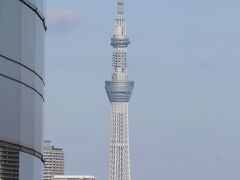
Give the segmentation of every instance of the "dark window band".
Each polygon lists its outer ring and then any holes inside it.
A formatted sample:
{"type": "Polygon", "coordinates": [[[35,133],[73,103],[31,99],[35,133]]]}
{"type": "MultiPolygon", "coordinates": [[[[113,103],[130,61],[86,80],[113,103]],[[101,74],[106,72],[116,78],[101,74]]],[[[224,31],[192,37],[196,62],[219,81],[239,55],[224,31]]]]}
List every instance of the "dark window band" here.
{"type": "Polygon", "coordinates": [[[3,77],[11,80],[19,83],[25,86],[26,86],[26,87],[31,89],[39,95],[43,100],[45,103],[45,100],[42,94],[32,87],[25,83],[21,81],[10,77],[3,74],[0,74],[0,76],[2,76],[3,77]]]}
{"type": "Polygon", "coordinates": [[[15,60],[9,58],[5,56],[0,54],[0,57],[4,58],[6,60],[10,61],[19,65],[27,69],[36,75],[42,82],[45,87],[45,83],[43,79],[38,73],[27,66],[15,60]]]}
{"type": "Polygon", "coordinates": [[[25,147],[17,144],[7,142],[0,140],[0,146],[8,148],[15,150],[16,150],[32,155],[38,158],[44,163],[44,159],[42,154],[30,148],[25,147]]]}
{"type": "Polygon", "coordinates": [[[41,12],[38,10],[36,6],[27,0],[18,0],[21,2],[29,8],[34,12],[36,13],[39,18],[40,18],[43,23],[43,25],[46,32],[47,29],[47,25],[46,27],[45,19],[41,12]]]}

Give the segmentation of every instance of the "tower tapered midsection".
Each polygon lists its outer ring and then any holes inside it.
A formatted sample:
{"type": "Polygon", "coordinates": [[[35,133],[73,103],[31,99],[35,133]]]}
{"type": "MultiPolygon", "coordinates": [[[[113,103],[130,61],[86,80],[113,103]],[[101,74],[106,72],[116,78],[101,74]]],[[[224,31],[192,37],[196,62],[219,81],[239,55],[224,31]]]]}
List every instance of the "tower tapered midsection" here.
{"type": "Polygon", "coordinates": [[[130,180],[130,168],[129,145],[128,120],[128,103],[130,100],[132,92],[134,85],[134,81],[128,81],[127,62],[127,47],[130,42],[126,32],[126,22],[123,17],[124,11],[124,5],[123,0],[118,0],[118,12],[117,17],[115,21],[115,31],[113,36],[111,39],[111,44],[113,47],[113,60],[112,67],[113,65],[112,81],[105,81],[105,87],[112,107],[111,116],[111,123],[110,146],[109,174],[109,180],[130,180]]]}

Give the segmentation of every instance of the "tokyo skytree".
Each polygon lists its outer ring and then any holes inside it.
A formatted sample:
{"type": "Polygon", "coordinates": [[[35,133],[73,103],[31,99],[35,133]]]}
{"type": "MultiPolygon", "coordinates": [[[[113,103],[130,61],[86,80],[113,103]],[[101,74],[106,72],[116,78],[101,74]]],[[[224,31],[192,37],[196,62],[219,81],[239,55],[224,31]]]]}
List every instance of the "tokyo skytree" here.
{"type": "Polygon", "coordinates": [[[129,148],[128,115],[128,103],[130,99],[134,85],[134,82],[128,80],[127,63],[127,47],[130,42],[126,32],[126,22],[124,18],[124,4],[123,0],[117,0],[117,17],[115,20],[115,31],[113,36],[111,39],[111,44],[113,47],[113,55],[112,64],[113,68],[112,79],[111,81],[105,81],[105,87],[112,107],[111,116],[111,121],[110,144],[110,149],[109,172],[109,180],[130,180],[130,165],[129,148]]]}

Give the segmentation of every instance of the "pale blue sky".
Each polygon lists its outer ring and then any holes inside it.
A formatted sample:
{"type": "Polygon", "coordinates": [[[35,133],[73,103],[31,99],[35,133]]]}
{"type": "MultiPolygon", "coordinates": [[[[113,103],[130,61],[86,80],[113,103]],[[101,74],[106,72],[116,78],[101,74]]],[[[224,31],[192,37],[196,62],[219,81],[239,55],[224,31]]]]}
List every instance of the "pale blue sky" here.
{"type": "MultiPolygon", "coordinates": [[[[189,0],[126,0],[126,15],[128,26],[128,32],[131,42],[129,49],[129,79],[135,80],[135,87],[129,109],[131,163],[132,179],[137,180],[155,179],[172,180],[240,180],[240,140],[240,79],[240,1],[234,0],[203,0],[199,1],[189,0]]],[[[47,13],[48,29],[46,43],[46,102],[45,137],[53,141],[54,145],[64,148],[66,164],[65,169],[66,174],[91,174],[102,180],[106,180],[108,176],[108,160],[110,107],[104,87],[104,81],[111,78],[111,61],[112,49],[110,45],[110,40],[113,30],[116,0],[95,1],[91,0],[47,0],[47,13]]]]}

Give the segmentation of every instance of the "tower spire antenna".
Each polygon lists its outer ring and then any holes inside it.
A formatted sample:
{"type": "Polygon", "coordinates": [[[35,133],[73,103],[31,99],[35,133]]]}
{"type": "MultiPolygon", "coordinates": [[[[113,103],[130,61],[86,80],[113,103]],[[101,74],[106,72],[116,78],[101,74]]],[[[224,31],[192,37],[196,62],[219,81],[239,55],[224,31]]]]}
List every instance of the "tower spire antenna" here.
{"type": "Polygon", "coordinates": [[[118,16],[122,17],[122,16],[124,13],[124,0],[118,0],[117,6],[118,16]]]}

